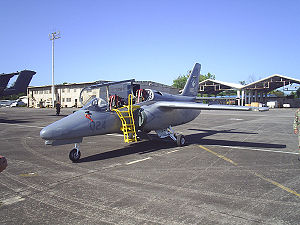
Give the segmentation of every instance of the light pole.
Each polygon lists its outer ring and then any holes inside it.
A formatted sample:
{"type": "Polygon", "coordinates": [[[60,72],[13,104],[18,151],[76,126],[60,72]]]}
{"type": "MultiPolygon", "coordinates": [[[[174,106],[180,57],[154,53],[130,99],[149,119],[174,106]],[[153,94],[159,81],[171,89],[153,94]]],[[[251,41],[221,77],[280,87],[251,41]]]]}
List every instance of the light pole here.
{"type": "Polygon", "coordinates": [[[52,106],[54,109],[55,105],[54,107],[55,99],[55,94],[54,77],[54,41],[55,39],[59,39],[60,37],[60,32],[58,31],[59,32],[54,32],[50,34],[49,33],[49,37],[52,42],[52,106]]]}

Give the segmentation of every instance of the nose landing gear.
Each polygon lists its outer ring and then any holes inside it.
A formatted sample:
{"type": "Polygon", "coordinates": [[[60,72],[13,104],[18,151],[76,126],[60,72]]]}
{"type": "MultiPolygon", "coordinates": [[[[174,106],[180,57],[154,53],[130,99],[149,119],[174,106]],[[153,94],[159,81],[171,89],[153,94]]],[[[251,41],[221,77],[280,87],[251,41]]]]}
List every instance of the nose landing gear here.
{"type": "Polygon", "coordinates": [[[81,156],[80,150],[79,149],[80,145],[79,144],[75,144],[75,147],[70,151],[69,156],[70,160],[74,163],[78,162],[81,156]]]}

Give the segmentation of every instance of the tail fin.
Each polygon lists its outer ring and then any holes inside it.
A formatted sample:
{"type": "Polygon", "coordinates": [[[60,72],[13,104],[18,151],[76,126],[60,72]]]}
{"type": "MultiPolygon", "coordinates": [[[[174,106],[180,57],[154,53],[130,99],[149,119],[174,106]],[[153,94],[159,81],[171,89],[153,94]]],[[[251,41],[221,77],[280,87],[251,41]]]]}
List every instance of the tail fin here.
{"type": "Polygon", "coordinates": [[[0,75],[0,88],[1,86],[4,90],[7,86],[9,81],[14,75],[6,74],[8,75],[0,75]]]}
{"type": "Polygon", "coordinates": [[[181,95],[186,96],[197,96],[197,95],[199,88],[199,81],[201,65],[198,63],[196,63],[193,69],[191,74],[186,83],[182,93],[181,95]]]}
{"type": "Polygon", "coordinates": [[[6,87],[7,87],[8,83],[10,80],[14,75],[8,74],[4,75],[0,75],[0,93],[1,95],[6,87]]]}
{"type": "Polygon", "coordinates": [[[27,88],[33,76],[36,72],[28,70],[24,70],[22,71],[21,71],[14,85],[9,89],[13,89],[16,93],[20,93],[24,92],[26,93],[27,88]]]}

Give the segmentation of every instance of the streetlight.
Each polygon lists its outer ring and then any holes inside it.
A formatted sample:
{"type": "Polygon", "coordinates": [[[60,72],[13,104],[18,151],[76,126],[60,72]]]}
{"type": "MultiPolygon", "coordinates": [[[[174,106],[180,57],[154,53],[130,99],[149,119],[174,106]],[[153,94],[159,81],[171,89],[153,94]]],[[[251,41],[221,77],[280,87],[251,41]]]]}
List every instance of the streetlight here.
{"type": "Polygon", "coordinates": [[[54,107],[55,99],[55,95],[54,78],[54,40],[57,39],[61,38],[60,36],[60,32],[58,31],[59,32],[54,32],[50,34],[49,33],[49,37],[52,42],[52,106],[54,109],[55,105],[54,107]]]}

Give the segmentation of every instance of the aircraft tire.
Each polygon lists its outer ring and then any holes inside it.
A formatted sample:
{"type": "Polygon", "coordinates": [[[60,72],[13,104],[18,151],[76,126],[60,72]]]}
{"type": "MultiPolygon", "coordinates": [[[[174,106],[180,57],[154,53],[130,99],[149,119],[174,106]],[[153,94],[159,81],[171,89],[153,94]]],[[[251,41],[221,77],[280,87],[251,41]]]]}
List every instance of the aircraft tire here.
{"type": "Polygon", "coordinates": [[[185,145],[186,144],[186,140],[184,136],[185,135],[179,134],[176,136],[177,142],[177,146],[179,146],[180,147],[185,145]]]}
{"type": "Polygon", "coordinates": [[[77,149],[75,148],[71,150],[69,154],[69,157],[72,162],[78,162],[79,158],[80,160],[81,154],[79,150],[77,155],[77,149]]]}

